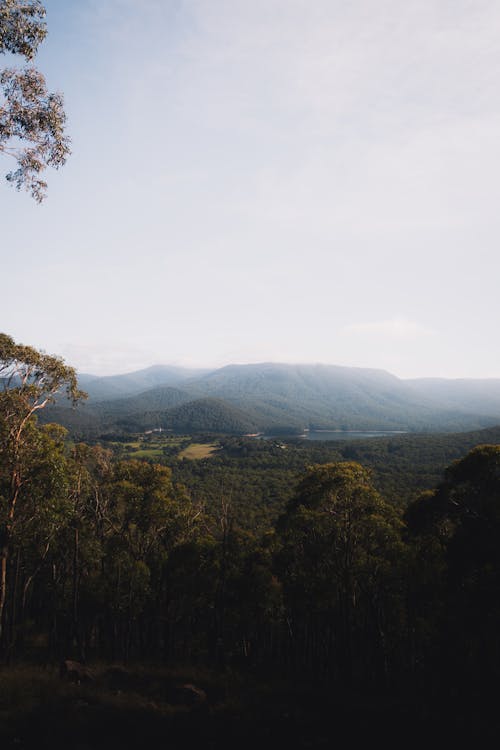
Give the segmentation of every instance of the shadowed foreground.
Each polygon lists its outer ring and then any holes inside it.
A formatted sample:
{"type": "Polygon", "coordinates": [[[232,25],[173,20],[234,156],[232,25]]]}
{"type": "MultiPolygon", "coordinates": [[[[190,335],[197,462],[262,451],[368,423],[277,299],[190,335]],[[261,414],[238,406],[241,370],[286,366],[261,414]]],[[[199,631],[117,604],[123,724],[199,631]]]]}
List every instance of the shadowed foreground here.
{"type": "Polygon", "coordinates": [[[339,742],[364,742],[378,738],[387,743],[402,743],[409,747],[424,742],[468,737],[483,740],[493,739],[500,728],[493,706],[475,700],[472,694],[438,700],[431,697],[339,694],[310,686],[278,682],[266,684],[241,675],[186,671],[101,666],[92,670],[92,678],[79,684],[60,677],[56,668],[24,667],[11,668],[0,673],[0,747],[5,748],[72,748],[76,749],[160,747],[181,748],[252,748],[256,747],[321,748],[332,747],[339,742]],[[185,684],[194,685],[206,699],[198,700],[178,689],[185,684]]]}

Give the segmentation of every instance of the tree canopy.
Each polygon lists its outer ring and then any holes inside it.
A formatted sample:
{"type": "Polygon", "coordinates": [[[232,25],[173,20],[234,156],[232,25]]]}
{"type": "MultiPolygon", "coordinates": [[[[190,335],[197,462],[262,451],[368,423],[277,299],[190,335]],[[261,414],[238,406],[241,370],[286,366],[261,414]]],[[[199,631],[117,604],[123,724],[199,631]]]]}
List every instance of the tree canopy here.
{"type": "Polygon", "coordinates": [[[56,394],[62,391],[75,402],[86,395],[78,389],[75,370],[58,357],[45,354],[32,347],[18,344],[7,334],[0,333],[0,447],[0,637],[2,633],[2,623],[7,591],[7,564],[16,516],[31,475],[39,460],[40,446],[40,433],[34,418],[37,413],[55,399],[56,394]]]}

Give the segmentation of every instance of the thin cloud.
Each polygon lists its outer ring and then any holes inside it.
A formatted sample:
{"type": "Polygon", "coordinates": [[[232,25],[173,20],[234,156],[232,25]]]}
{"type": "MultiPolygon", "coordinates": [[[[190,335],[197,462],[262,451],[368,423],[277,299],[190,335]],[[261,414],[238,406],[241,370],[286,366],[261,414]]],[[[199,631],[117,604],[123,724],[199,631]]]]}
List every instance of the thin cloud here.
{"type": "Polygon", "coordinates": [[[97,375],[107,375],[134,371],[152,364],[157,363],[157,354],[145,349],[136,348],[125,342],[115,344],[109,344],[104,348],[89,344],[73,344],[69,343],[60,345],[60,351],[69,364],[76,367],[81,372],[97,375]]]}
{"type": "Polygon", "coordinates": [[[0,306],[4,329],[25,341],[65,355],[59,342],[92,343],[95,354],[73,353],[80,368],[116,371],[157,362],[193,359],[201,363],[260,359],[331,362],[381,367],[404,374],[499,375],[500,360],[495,341],[500,302],[498,293],[500,220],[496,203],[500,157],[500,46],[500,5],[493,0],[378,0],[314,0],[143,0],[82,0],[76,4],[47,0],[50,38],[42,51],[43,71],[65,94],[74,154],[65,169],[50,178],[50,197],[42,210],[4,188],[1,204],[5,286],[0,306]],[[44,283],[25,269],[38,267],[44,257],[44,283]],[[19,306],[19,288],[26,303],[19,306]]]}
{"type": "Polygon", "coordinates": [[[341,332],[346,335],[352,335],[372,337],[379,337],[387,339],[404,340],[411,340],[423,337],[435,336],[437,332],[409,319],[396,317],[388,320],[364,322],[346,325],[341,332]]]}

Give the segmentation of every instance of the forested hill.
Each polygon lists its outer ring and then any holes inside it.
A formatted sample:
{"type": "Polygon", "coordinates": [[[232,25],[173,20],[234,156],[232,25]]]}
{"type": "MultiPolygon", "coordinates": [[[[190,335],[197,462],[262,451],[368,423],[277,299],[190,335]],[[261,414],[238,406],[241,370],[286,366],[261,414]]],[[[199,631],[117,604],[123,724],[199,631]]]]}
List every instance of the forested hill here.
{"type": "Polygon", "coordinates": [[[206,369],[192,369],[174,366],[162,365],[155,365],[144,369],[124,374],[105,376],[97,376],[83,373],[79,375],[79,386],[86,391],[93,400],[104,400],[129,396],[140,393],[156,386],[171,386],[178,385],[188,380],[201,377],[211,371],[206,369]]]}
{"type": "Polygon", "coordinates": [[[189,429],[173,410],[183,407],[184,416],[189,411],[188,425],[200,424],[199,431],[232,433],[267,431],[297,433],[305,429],[378,430],[399,430],[415,432],[458,431],[486,428],[500,422],[500,380],[478,381],[416,380],[406,381],[380,370],[323,365],[294,365],[265,363],[253,365],[231,365],[209,372],[156,366],[136,373],[104,378],[80,377],[80,383],[89,393],[89,401],[76,412],[65,411],[61,401],[56,411],[48,408],[43,416],[44,421],[59,421],[75,433],[87,438],[106,432],[163,428],[176,430],[189,429]],[[206,398],[217,399],[218,405],[207,408],[206,398]],[[239,410],[236,419],[232,409],[239,410]],[[114,397],[103,398],[104,392],[114,397]]]}
{"type": "MultiPolygon", "coordinates": [[[[179,433],[213,433],[240,435],[254,432],[258,429],[256,424],[249,415],[237,408],[221,400],[213,398],[203,398],[194,400],[185,400],[171,409],[137,411],[128,415],[115,418],[112,423],[113,431],[140,432],[150,429],[169,429],[179,433]]],[[[103,424],[109,425],[109,421],[103,424]]]]}

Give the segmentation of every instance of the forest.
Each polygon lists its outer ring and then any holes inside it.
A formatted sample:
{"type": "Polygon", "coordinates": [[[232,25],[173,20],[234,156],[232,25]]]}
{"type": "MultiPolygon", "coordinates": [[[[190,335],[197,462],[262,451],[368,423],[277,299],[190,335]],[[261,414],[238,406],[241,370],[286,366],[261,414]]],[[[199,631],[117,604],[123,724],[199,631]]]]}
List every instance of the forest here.
{"type": "Polygon", "coordinates": [[[0,750],[238,750],[461,746],[497,747],[500,734],[500,386],[498,354],[498,208],[495,197],[500,161],[498,115],[500,6],[494,2],[377,2],[198,0],[0,0],[0,165],[7,185],[1,201],[2,295],[0,345],[0,750]]]}
{"type": "Polygon", "coordinates": [[[1,742],[7,747],[45,735],[59,716],[52,746],[67,745],[76,721],[85,747],[136,746],[139,735],[152,741],[169,735],[181,744],[198,743],[204,736],[223,748],[235,742],[244,747],[284,735],[296,747],[327,747],[334,735],[328,717],[335,710],[337,737],[387,732],[387,722],[396,735],[413,721],[418,732],[444,732],[451,738],[480,727],[493,733],[496,727],[491,705],[500,673],[499,623],[500,531],[500,428],[452,435],[389,437],[371,441],[312,444],[214,436],[207,456],[198,459],[181,456],[194,437],[166,438],[161,450],[148,455],[148,436],[135,443],[117,440],[76,442],[60,424],[40,424],[36,416],[62,391],[76,402],[83,400],[74,369],[3,334],[0,338],[0,547],[1,742]]]}

